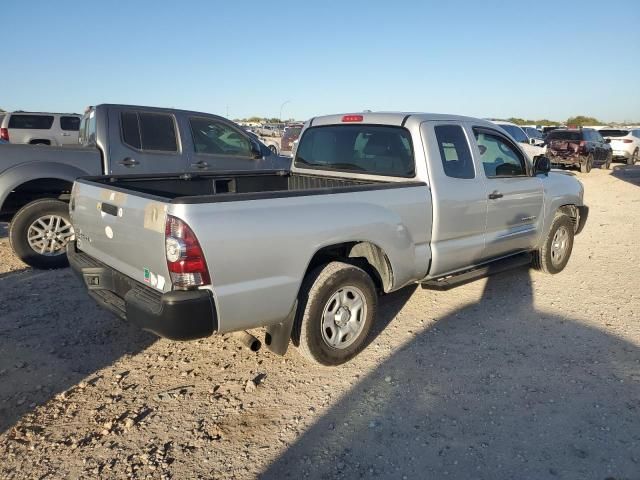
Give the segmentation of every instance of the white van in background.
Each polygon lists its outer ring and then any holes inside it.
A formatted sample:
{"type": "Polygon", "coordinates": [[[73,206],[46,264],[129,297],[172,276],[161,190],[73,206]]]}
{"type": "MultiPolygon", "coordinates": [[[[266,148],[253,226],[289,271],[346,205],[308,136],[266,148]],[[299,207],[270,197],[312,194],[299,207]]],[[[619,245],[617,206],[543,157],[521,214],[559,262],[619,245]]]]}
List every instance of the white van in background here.
{"type": "Polygon", "coordinates": [[[16,111],[16,112],[5,113],[0,123],[0,139],[15,144],[64,145],[73,144],[78,144],[78,137],[81,115],[75,114],[29,112],[16,111]]]}

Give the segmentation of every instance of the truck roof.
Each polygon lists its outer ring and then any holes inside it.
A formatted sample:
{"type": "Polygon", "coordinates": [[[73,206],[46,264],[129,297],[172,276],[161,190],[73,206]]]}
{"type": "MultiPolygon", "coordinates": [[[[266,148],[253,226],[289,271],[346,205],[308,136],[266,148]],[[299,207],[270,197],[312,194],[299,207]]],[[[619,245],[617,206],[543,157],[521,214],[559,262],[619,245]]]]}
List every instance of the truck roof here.
{"type": "Polygon", "coordinates": [[[313,126],[337,124],[349,123],[349,120],[344,120],[345,117],[358,117],[350,122],[359,123],[404,126],[410,123],[421,123],[425,121],[472,121],[489,126],[492,123],[482,119],[452,114],[425,113],[423,112],[354,112],[350,113],[338,114],[315,117],[309,120],[309,126],[313,126]]]}
{"type": "Polygon", "coordinates": [[[90,107],[92,109],[96,109],[106,107],[106,108],[127,109],[134,109],[140,111],[146,111],[162,113],[179,113],[202,116],[217,117],[228,120],[223,116],[205,112],[178,109],[159,107],[124,104],[111,104],[105,103],[90,107]]]}

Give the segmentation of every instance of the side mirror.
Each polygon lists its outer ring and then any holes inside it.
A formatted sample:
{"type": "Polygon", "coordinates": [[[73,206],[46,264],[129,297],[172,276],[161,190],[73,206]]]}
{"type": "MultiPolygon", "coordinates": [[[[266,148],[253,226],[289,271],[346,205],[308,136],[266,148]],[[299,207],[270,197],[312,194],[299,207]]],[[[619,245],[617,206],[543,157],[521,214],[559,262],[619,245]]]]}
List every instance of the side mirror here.
{"type": "Polygon", "coordinates": [[[611,143],[611,139],[609,138],[607,138],[603,141],[605,141],[605,143],[609,144],[611,143]]]}
{"type": "Polygon", "coordinates": [[[548,157],[543,155],[539,155],[534,160],[534,175],[541,174],[541,173],[546,175],[551,169],[551,163],[548,157]]]}
{"type": "Polygon", "coordinates": [[[251,149],[252,155],[254,159],[259,159],[263,158],[263,153],[261,150],[260,146],[253,142],[251,142],[251,149]]]}
{"type": "Polygon", "coordinates": [[[536,143],[536,139],[534,138],[529,138],[529,142],[527,142],[531,145],[535,145],[536,143]]]}

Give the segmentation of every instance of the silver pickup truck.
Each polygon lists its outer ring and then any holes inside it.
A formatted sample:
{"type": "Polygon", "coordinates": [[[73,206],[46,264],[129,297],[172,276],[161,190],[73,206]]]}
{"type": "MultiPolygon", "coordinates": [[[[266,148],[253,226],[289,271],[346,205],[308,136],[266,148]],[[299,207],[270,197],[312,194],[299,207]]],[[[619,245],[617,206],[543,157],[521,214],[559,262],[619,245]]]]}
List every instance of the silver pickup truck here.
{"type": "Polygon", "coordinates": [[[71,266],[79,274],[93,299],[120,316],[163,337],[185,340],[266,326],[265,344],[273,351],[284,354],[291,340],[308,360],[325,365],[338,365],[354,357],[361,349],[375,319],[378,294],[392,292],[417,281],[427,287],[445,288],[510,267],[528,264],[549,273],[561,272],[569,260],[575,234],[582,229],[589,209],[583,204],[583,186],[573,175],[550,171],[548,159],[539,156],[532,165],[520,147],[496,125],[484,120],[450,115],[385,113],[320,116],[305,123],[291,171],[222,173],[173,176],[116,176],[79,179],[74,186],[69,206],[77,240],[67,247],[71,266]]]}

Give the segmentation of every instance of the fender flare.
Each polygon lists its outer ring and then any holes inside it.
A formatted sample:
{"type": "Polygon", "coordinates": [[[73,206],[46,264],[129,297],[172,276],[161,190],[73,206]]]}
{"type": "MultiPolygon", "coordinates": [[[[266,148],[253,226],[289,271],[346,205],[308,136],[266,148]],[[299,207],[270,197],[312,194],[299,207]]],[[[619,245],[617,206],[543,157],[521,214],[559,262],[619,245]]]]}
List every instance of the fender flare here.
{"type": "Polygon", "coordinates": [[[30,181],[49,178],[59,180],[67,181],[72,183],[79,177],[89,175],[89,173],[74,166],[52,162],[31,162],[20,164],[10,168],[0,174],[0,211],[10,193],[21,185],[30,181]]]}

